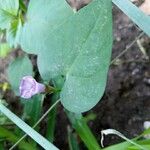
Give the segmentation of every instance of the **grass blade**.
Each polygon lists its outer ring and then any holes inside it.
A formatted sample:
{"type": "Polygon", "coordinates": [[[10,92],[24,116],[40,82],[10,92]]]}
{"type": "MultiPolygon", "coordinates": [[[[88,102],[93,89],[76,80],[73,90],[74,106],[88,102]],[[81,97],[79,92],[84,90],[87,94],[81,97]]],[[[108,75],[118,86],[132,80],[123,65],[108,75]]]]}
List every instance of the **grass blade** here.
{"type": "Polygon", "coordinates": [[[117,135],[128,142],[140,149],[143,150],[149,150],[147,149],[133,141],[134,140],[131,140],[126,137],[121,133],[116,130],[112,129],[105,129],[107,130],[102,130],[101,132],[102,136],[101,143],[103,146],[104,135],[108,135],[112,134],[117,135]]]}
{"type": "MultiPolygon", "coordinates": [[[[33,129],[37,127],[37,124],[38,126],[40,122],[48,115],[50,111],[56,107],[56,106],[60,101],[61,100],[57,100],[44,114],[42,116],[34,125],[32,128],[33,128],[33,129]]],[[[11,150],[15,148],[25,137],[26,139],[27,134],[26,134],[20,138],[9,150],[11,150]]]]}
{"type": "Polygon", "coordinates": [[[81,114],[76,114],[69,112],[66,111],[67,115],[69,119],[72,124],[73,127],[76,131],[85,144],[87,146],[88,150],[101,150],[101,149],[96,139],[88,126],[86,122],[82,116],[81,114]]]}
{"type": "Polygon", "coordinates": [[[46,139],[37,132],[24,122],[18,117],[3,105],[1,103],[0,106],[0,111],[5,115],[20,128],[26,133],[34,140],[46,150],[57,150],[59,149],[52,144],[46,139]]]}
{"type": "Polygon", "coordinates": [[[134,23],[136,23],[149,37],[150,35],[150,16],[149,16],[145,14],[137,7],[130,1],[128,0],[112,0],[114,4],[120,8],[128,17],[132,19],[134,23]]]}
{"type": "Polygon", "coordinates": [[[43,102],[44,98],[44,95],[40,94],[38,95],[33,96],[30,100],[24,100],[23,98],[22,103],[24,104],[24,108],[23,115],[25,119],[28,118],[29,124],[31,126],[32,126],[37,122],[41,115],[43,102]]]}
{"type": "MultiPolygon", "coordinates": [[[[57,105],[54,109],[53,107],[53,110],[51,110],[48,116],[48,122],[46,134],[46,138],[51,142],[55,141],[54,140],[54,136],[56,121],[57,109],[57,105]]],[[[54,96],[53,94],[52,101],[52,105],[58,100],[59,96],[59,94],[55,94],[54,96]]]]}

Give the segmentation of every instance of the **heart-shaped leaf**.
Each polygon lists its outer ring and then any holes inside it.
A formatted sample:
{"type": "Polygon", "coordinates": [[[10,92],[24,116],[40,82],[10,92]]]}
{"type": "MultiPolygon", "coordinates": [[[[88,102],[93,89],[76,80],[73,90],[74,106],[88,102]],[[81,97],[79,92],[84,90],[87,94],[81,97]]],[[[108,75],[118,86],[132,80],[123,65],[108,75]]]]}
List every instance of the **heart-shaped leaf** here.
{"type": "Polygon", "coordinates": [[[79,113],[86,111],[92,108],[100,99],[103,94],[105,88],[110,57],[111,56],[112,38],[112,31],[111,0],[94,0],[90,4],[79,11],[75,13],[64,0],[54,1],[56,0],[44,0],[31,0],[29,5],[27,17],[27,21],[23,27],[22,34],[20,42],[22,47],[25,51],[29,53],[33,53],[38,55],[38,64],[39,70],[43,79],[47,80],[54,79],[61,75],[65,76],[66,78],[61,94],[61,101],[65,108],[71,111],[79,113]]]}

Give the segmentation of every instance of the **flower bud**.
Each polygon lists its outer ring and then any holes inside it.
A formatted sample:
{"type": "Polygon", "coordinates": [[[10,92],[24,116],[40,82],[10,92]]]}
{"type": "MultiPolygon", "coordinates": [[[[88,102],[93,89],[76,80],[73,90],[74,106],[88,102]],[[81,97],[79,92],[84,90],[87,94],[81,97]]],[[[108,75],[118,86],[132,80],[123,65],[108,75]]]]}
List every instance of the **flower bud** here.
{"type": "Polygon", "coordinates": [[[22,78],[19,89],[20,91],[20,96],[23,98],[28,99],[32,97],[32,96],[36,94],[45,92],[45,85],[37,82],[36,81],[32,76],[26,76],[22,78]]]}

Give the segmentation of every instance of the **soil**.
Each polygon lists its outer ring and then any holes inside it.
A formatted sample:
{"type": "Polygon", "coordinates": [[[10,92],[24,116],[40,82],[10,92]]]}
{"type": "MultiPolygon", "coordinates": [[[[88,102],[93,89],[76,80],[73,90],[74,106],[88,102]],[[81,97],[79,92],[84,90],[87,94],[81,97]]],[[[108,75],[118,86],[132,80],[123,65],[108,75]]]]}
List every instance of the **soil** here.
{"type": "MultiPolygon", "coordinates": [[[[104,95],[100,102],[90,111],[85,114],[96,113],[96,119],[89,122],[89,125],[91,129],[100,143],[101,137],[101,130],[111,128],[118,130],[129,138],[133,138],[139,134],[143,131],[143,123],[150,120],[150,66],[150,62],[148,56],[150,57],[150,39],[144,34],[140,40],[142,45],[146,51],[148,57],[145,57],[139,47],[137,43],[136,43],[118,60],[116,64],[111,65],[108,75],[108,80],[106,90],[104,95]]],[[[112,60],[130,44],[141,32],[141,31],[136,25],[132,23],[128,17],[121,12],[118,8],[114,7],[113,9],[114,31],[114,40],[112,56],[112,60]]],[[[67,137],[67,126],[70,124],[63,110],[62,106],[59,106],[58,110],[56,130],[55,144],[62,150],[68,150],[67,137]]],[[[13,59],[18,54],[18,50],[17,52],[13,53],[6,59],[0,59],[0,82],[3,82],[7,80],[6,75],[6,67],[9,61],[13,59]]],[[[18,107],[15,102],[16,100],[11,91],[3,93],[5,99],[11,99],[10,103],[13,110],[17,110],[13,106],[18,107]]],[[[123,141],[115,136],[107,136],[104,143],[105,146],[123,141]]],[[[82,150],[86,150],[86,148],[82,146],[82,150]]]]}

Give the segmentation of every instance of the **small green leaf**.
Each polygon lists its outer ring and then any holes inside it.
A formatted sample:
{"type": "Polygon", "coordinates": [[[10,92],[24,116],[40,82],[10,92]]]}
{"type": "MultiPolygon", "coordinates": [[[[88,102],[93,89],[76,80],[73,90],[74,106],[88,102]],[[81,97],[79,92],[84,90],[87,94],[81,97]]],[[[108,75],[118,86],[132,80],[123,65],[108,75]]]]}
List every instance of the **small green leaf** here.
{"type": "Polygon", "coordinates": [[[0,57],[4,58],[5,57],[9,54],[9,51],[10,53],[12,49],[10,47],[8,43],[0,43],[0,57]]]}
{"type": "Polygon", "coordinates": [[[28,75],[32,75],[33,73],[33,68],[31,62],[27,56],[23,56],[25,57],[20,57],[16,59],[9,65],[8,70],[8,78],[13,90],[14,90],[15,94],[18,95],[19,95],[19,88],[20,82],[23,77],[28,75]]]}
{"type": "Polygon", "coordinates": [[[18,19],[14,19],[11,23],[9,27],[6,31],[6,39],[10,46],[12,47],[14,47],[12,46],[17,47],[18,43],[19,43],[19,39],[21,32],[22,26],[22,22],[20,18],[16,18],[18,19]]]}
{"type": "Polygon", "coordinates": [[[11,22],[17,15],[19,7],[19,0],[0,0],[0,27],[1,29],[5,29],[8,28],[11,22]]]}

